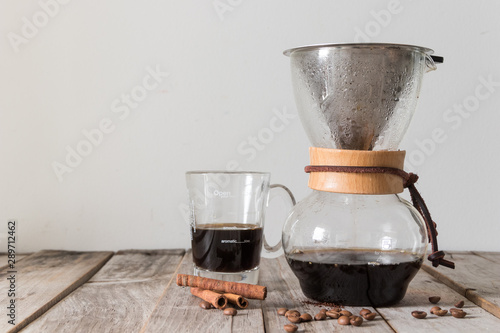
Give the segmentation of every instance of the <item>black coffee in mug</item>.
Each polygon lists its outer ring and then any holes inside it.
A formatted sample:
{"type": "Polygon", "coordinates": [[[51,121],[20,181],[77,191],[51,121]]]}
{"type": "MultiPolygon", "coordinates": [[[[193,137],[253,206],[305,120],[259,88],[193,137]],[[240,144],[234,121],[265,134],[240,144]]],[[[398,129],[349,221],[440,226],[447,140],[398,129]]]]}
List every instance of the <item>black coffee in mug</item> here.
{"type": "Polygon", "coordinates": [[[191,227],[193,260],[195,265],[206,270],[227,273],[238,272],[251,270],[259,266],[262,243],[262,239],[263,229],[255,224],[226,223],[224,224],[214,224],[198,225],[195,229],[191,227]]]}

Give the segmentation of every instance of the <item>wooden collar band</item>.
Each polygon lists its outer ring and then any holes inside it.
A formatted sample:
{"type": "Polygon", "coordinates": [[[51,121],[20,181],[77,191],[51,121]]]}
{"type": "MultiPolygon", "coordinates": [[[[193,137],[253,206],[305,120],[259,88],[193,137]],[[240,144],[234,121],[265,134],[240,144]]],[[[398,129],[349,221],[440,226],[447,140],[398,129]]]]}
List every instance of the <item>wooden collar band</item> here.
{"type": "MultiPolygon", "coordinates": [[[[321,169],[310,170],[309,187],[316,190],[340,193],[363,194],[394,194],[403,192],[404,188],[402,178],[396,174],[388,172],[360,172],[356,173],[348,172],[344,172],[339,168],[335,172],[331,172],[321,169]]],[[[330,149],[310,147],[310,164],[314,167],[321,166],[354,167],[380,167],[396,169],[403,169],[404,165],[405,151],[362,151],[352,150],[330,149]]]]}

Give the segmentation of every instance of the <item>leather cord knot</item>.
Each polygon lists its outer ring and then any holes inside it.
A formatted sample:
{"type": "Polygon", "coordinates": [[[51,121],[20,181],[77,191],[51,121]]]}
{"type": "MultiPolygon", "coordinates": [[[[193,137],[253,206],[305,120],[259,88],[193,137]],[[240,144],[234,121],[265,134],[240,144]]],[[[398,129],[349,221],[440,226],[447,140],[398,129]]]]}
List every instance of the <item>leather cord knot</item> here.
{"type": "Polygon", "coordinates": [[[311,165],[305,167],[305,173],[316,172],[335,172],[358,173],[386,173],[396,175],[402,178],[404,183],[404,188],[408,188],[411,198],[413,206],[416,208],[424,219],[427,228],[429,240],[432,246],[432,253],[427,257],[434,267],[438,267],[440,265],[454,269],[456,264],[443,258],[446,254],[438,249],[437,234],[437,224],[433,221],[425,202],[415,186],[419,176],[413,173],[408,173],[400,169],[388,167],[370,167],[348,166],[329,166],[321,165],[319,166],[311,165]]]}
{"type": "Polygon", "coordinates": [[[418,175],[417,175],[413,173],[407,173],[408,177],[407,178],[403,178],[404,180],[404,185],[403,183],[404,188],[408,188],[408,186],[415,184],[418,180],[419,179],[418,175]]]}

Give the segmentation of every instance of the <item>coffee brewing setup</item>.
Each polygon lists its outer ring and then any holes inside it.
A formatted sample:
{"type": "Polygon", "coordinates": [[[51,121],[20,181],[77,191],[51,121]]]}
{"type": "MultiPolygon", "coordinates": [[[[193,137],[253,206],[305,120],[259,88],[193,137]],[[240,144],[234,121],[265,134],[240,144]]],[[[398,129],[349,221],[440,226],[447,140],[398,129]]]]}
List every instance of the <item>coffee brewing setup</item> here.
{"type": "Polygon", "coordinates": [[[433,51],[426,48],[408,45],[367,43],[369,44],[338,44],[306,46],[288,50],[283,53],[290,57],[293,89],[299,116],[312,145],[310,149],[309,185],[313,192],[293,208],[284,226],[282,240],[286,258],[305,295],[314,300],[345,305],[361,305],[384,306],[395,304],[403,298],[409,283],[422,265],[429,241],[432,245],[432,251],[428,258],[435,267],[441,265],[453,268],[455,264],[443,258],[445,254],[438,249],[436,227],[424,202],[414,185],[418,176],[403,171],[405,151],[397,149],[415,110],[424,74],[437,68],[435,64],[443,61],[442,57],[432,56],[433,51]],[[413,205],[398,196],[405,188],[409,188],[413,205]]]}

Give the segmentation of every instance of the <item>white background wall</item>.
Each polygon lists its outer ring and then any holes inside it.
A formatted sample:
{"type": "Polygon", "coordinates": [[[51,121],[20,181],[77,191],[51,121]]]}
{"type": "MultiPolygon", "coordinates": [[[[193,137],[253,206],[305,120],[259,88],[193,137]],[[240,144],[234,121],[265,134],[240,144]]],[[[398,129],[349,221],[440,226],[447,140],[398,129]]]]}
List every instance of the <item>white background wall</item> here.
{"type": "MultiPolygon", "coordinates": [[[[281,54],[284,49],[306,44],[363,41],[414,44],[429,47],[445,58],[445,63],[425,77],[418,108],[400,149],[407,149],[407,160],[421,177],[418,185],[438,225],[442,249],[500,251],[500,208],[498,186],[500,102],[500,3],[496,1],[264,1],[227,0],[187,1],[5,1],[0,2],[0,224],[4,244],[8,218],[18,219],[17,244],[19,251],[36,251],[41,249],[114,250],[129,248],[170,248],[189,247],[189,231],[182,212],[187,201],[183,172],[194,169],[225,169],[229,163],[248,170],[271,171],[273,181],[288,185],[300,200],[309,193],[304,166],[308,164],[308,141],[296,116],[289,71],[289,59],[281,54]],[[289,115],[283,130],[255,149],[250,146],[251,137],[261,137],[276,113],[289,115]],[[101,127],[108,131],[90,147],[83,132],[101,127]],[[74,156],[67,162],[68,151],[78,149],[89,154],[79,160],[74,156]],[[159,71],[157,81],[146,79],[148,90],[140,88],[149,71],[159,71]],[[134,92],[137,99],[128,108],[121,98],[134,92]],[[434,130],[442,129],[445,138],[431,144],[434,130]],[[53,165],[56,161],[60,168],[59,179],[53,165]]],[[[281,217],[274,208],[275,217],[267,223],[278,230],[281,217]]]]}

